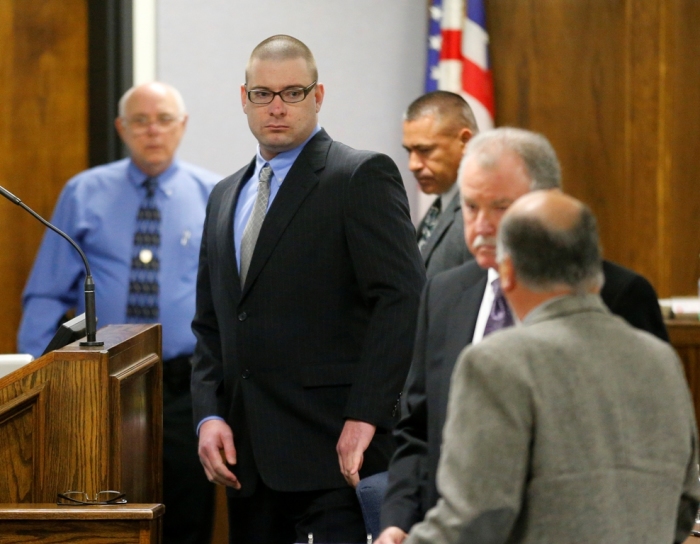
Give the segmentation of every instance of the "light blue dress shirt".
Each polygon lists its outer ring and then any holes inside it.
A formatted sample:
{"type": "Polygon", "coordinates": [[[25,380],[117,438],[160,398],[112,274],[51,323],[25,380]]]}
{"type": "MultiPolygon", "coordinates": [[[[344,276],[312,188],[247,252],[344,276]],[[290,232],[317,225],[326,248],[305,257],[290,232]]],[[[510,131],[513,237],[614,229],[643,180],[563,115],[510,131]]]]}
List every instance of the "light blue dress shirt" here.
{"type": "MultiPolygon", "coordinates": [[[[96,307],[99,328],[108,324],[125,323],[133,239],[137,213],[146,191],[142,184],[147,177],[128,158],[82,172],[70,180],[61,193],[51,222],[75,240],[87,256],[95,283],[96,307]]],[[[195,338],[190,327],[195,310],[195,293],[199,251],[208,197],[220,176],[188,163],[175,161],[159,178],[156,200],[161,213],[160,321],[162,325],[163,360],[193,353],[195,338]]],[[[84,311],[84,268],[80,256],[70,244],[48,229],[45,234],[22,298],[23,314],[18,336],[18,350],[39,357],[54,334],[58,320],[72,307],[80,314],[84,311]]]]}
{"type": "MultiPolygon", "coordinates": [[[[258,183],[250,183],[251,180],[258,180],[260,172],[265,164],[269,164],[273,171],[273,176],[270,182],[270,194],[266,211],[270,209],[272,203],[289,171],[305,146],[321,129],[320,125],[317,125],[311,135],[299,146],[293,149],[279,154],[269,161],[264,160],[260,152],[260,146],[257,147],[255,170],[250,178],[244,182],[245,184],[240,191],[236,206],[233,224],[234,232],[234,240],[237,266],[240,273],[240,250],[243,233],[251,214],[257,195],[258,183]]],[[[197,426],[197,435],[203,423],[210,420],[224,420],[218,416],[209,416],[202,419],[197,426]]]]}
{"type": "Polygon", "coordinates": [[[258,180],[261,171],[265,164],[269,164],[273,172],[270,182],[270,194],[266,211],[269,210],[286,176],[308,141],[320,131],[321,127],[317,125],[311,135],[299,146],[291,150],[280,153],[268,162],[260,154],[260,146],[258,145],[256,156],[256,165],[252,176],[246,181],[239,194],[234,215],[234,239],[237,265],[240,273],[240,252],[242,237],[254,206],[258,191],[258,183],[250,183],[250,180],[258,180]]]}

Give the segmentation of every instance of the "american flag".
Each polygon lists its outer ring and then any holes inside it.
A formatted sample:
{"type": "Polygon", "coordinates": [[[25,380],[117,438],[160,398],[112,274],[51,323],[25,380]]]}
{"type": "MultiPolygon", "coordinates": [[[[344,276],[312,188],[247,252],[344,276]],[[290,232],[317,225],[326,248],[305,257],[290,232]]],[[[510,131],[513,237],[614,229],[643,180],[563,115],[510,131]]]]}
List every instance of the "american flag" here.
{"type": "Polygon", "coordinates": [[[484,0],[431,0],[429,11],[428,59],[426,77],[426,92],[437,90],[445,90],[462,94],[474,111],[480,131],[494,127],[494,102],[493,83],[489,60],[488,49],[489,38],[486,29],[484,0]]]}

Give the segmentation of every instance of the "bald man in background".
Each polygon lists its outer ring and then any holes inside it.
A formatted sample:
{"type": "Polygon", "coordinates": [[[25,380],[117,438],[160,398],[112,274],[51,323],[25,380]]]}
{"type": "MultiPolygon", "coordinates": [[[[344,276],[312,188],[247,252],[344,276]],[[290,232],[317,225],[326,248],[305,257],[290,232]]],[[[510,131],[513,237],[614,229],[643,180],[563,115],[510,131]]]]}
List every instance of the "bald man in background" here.
{"type": "Polygon", "coordinates": [[[537,191],[521,197],[505,213],[498,234],[497,256],[501,289],[522,326],[508,328],[463,351],[453,373],[438,479],[440,499],[422,522],[412,528],[405,544],[441,544],[471,542],[482,544],[576,542],[582,544],[623,542],[682,543],[693,527],[700,497],[697,432],[694,410],[682,366],[672,346],[612,315],[598,294],[603,278],[596,222],[590,210],[580,202],[557,191],[537,191]]]}
{"type": "MultiPolygon", "coordinates": [[[[164,456],[163,460],[164,542],[179,544],[209,544],[213,507],[213,487],[202,473],[197,454],[197,439],[192,427],[192,405],[189,383],[195,339],[190,327],[195,307],[195,289],[199,249],[207,200],[219,176],[196,166],[175,159],[175,154],[186,129],[187,115],[182,97],[176,89],[164,83],[154,82],[130,88],[121,99],[115,126],[131,157],[90,169],[72,178],[61,193],[51,221],[80,245],[89,260],[96,286],[96,308],[100,326],[123,323],[162,323],[164,456]]],[[[46,231],[23,296],[23,312],[18,341],[20,351],[40,356],[68,311],[84,312],[82,289],[85,274],[82,261],[73,248],[54,233],[46,231]]]]}

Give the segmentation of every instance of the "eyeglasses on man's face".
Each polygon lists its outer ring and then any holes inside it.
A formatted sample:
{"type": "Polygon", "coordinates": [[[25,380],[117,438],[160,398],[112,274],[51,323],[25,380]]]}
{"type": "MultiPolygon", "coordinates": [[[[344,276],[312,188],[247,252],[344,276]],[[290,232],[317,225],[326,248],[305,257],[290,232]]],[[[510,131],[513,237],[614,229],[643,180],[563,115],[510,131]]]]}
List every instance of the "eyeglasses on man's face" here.
{"type": "Polygon", "coordinates": [[[92,497],[85,492],[77,491],[67,491],[63,493],[58,493],[57,504],[69,506],[88,505],[102,505],[123,504],[127,503],[126,494],[118,491],[107,490],[98,492],[92,497]]]}
{"type": "Polygon", "coordinates": [[[303,101],[316,84],[318,82],[314,81],[308,87],[290,87],[278,92],[274,92],[267,89],[253,89],[247,91],[247,96],[251,103],[264,105],[270,103],[274,100],[275,96],[280,96],[281,100],[286,103],[298,103],[303,101]]]}
{"type": "Polygon", "coordinates": [[[152,124],[160,131],[163,132],[170,130],[183,120],[183,116],[174,116],[170,114],[160,114],[154,118],[144,115],[138,115],[124,119],[125,124],[129,127],[134,134],[141,134],[147,132],[152,124]]]}

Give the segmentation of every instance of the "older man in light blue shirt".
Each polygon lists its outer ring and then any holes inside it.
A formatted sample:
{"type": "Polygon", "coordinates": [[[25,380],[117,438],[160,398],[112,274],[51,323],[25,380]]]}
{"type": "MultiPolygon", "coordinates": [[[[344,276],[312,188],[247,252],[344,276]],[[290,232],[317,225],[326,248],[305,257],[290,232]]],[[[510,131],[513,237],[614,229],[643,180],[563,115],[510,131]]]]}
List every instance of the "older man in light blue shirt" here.
{"type": "MultiPolygon", "coordinates": [[[[152,83],[130,89],[121,99],[116,128],[130,151],[131,158],[96,167],[79,174],[69,181],[59,199],[51,221],[79,244],[89,260],[96,287],[96,310],[99,327],[109,324],[131,322],[160,322],[162,326],[164,373],[163,395],[164,403],[164,501],[168,510],[164,520],[164,541],[169,543],[208,544],[211,530],[213,503],[213,488],[203,475],[197,454],[197,441],[192,429],[192,404],[189,389],[190,359],[196,341],[190,327],[195,307],[195,292],[200,242],[208,197],[220,176],[173,158],[184,133],[187,117],[182,99],[176,89],[161,83],[152,83]],[[157,302],[155,314],[149,318],[133,316],[134,269],[139,267],[139,259],[152,270],[157,302]],[[136,245],[137,219],[146,203],[158,210],[159,241],[155,252],[138,253],[136,245]]],[[[47,230],[23,295],[23,314],[18,337],[19,350],[40,356],[64,315],[72,309],[79,313],[84,311],[82,288],[85,272],[79,255],[68,243],[53,232],[47,230]]]]}

